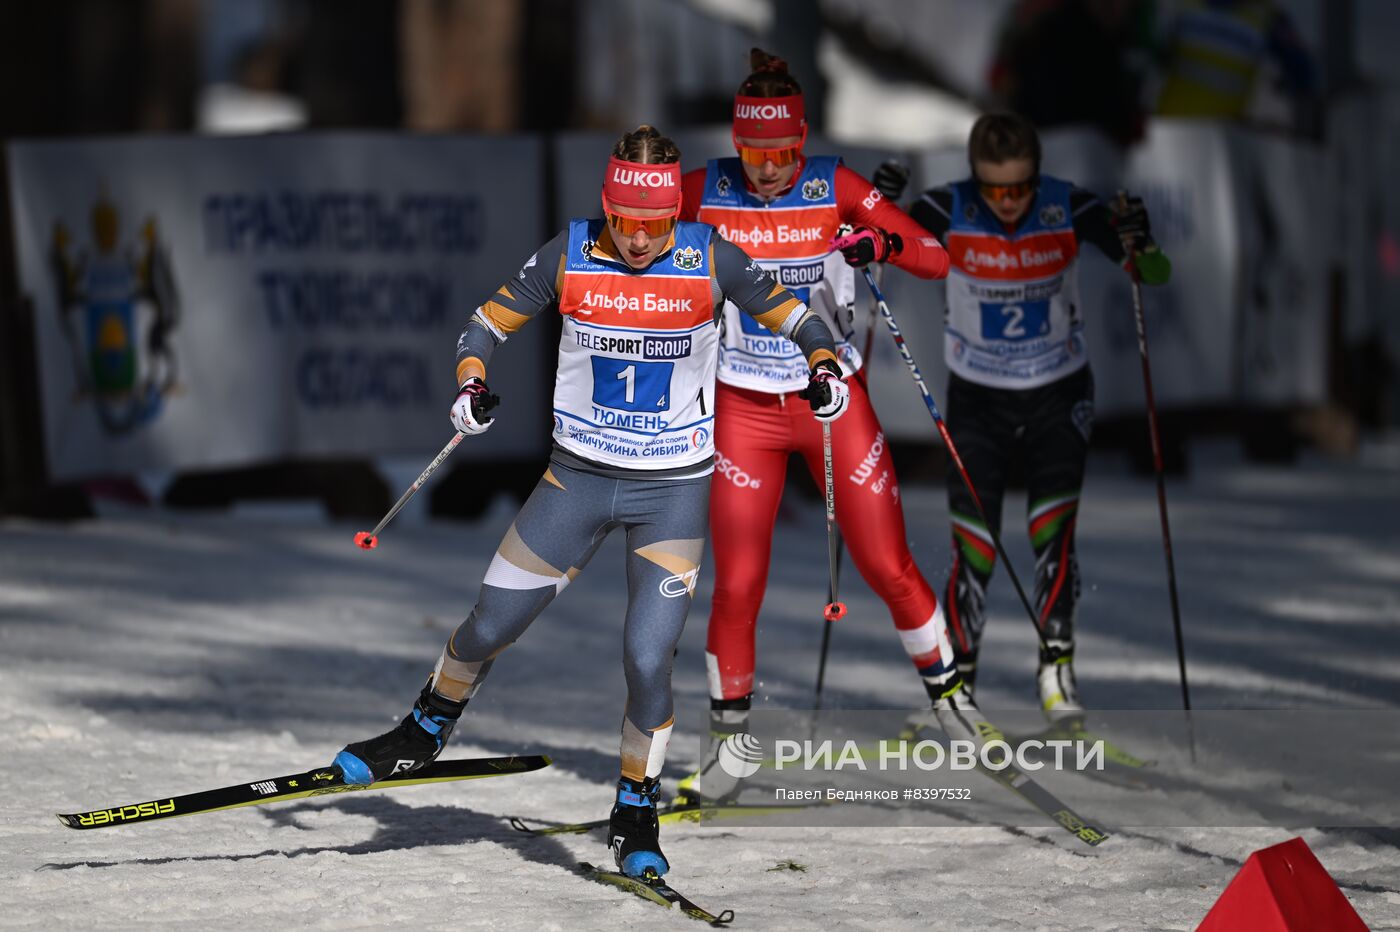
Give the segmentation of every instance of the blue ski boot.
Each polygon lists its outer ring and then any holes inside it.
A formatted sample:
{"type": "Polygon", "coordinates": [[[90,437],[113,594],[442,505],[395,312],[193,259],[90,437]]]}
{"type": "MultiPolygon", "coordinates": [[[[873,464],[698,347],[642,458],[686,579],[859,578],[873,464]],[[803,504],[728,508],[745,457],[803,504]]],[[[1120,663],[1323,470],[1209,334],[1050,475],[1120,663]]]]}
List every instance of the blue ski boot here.
{"type": "Polygon", "coordinates": [[[431,679],[421,693],[409,715],[394,729],[377,737],[347,745],[336,757],[333,764],[341,770],[347,784],[367,785],[394,774],[412,772],[435,760],[443,748],[466,703],[449,700],[432,692],[431,679]]]}
{"type": "Polygon", "coordinates": [[[611,812],[609,833],[611,849],[619,870],[628,876],[644,880],[663,876],[669,869],[669,864],[659,846],[659,825],[657,813],[659,794],[659,781],[653,777],[639,782],[623,778],[618,781],[616,802],[611,812]]]}

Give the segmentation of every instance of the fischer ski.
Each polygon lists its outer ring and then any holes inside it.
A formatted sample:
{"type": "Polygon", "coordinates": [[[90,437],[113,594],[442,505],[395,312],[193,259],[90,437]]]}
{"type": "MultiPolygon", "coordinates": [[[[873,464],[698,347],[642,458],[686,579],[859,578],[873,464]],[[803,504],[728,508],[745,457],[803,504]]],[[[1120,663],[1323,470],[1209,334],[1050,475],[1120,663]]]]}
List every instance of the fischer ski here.
{"type": "MultiPolygon", "coordinates": [[[[978,769],[996,782],[1015,792],[1087,845],[1097,846],[1109,837],[1109,833],[1085,819],[1037,781],[1012,764],[996,771],[978,764],[978,769]]],[[[1003,733],[991,722],[984,719],[977,724],[984,741],[1005,740],[1003,733]]]]}
{"type": "Polygon", "coordinates": [[[1085,819],[1038,782],[1013,765],[997,771],[984,768],[979,764],[978,769],[996,782],[1015,792],[1087,845],[1096,846],[1111,837],[1111,833],[1085,819]]]}
{"type": "Polygon", "coordinates": [[[1161,783],[1155,760],[1136,757],[1125,749],[1085,729],[1082,719],[1072,718],[1062,722],[1053,722],[1040,731],[1008,738],[1013,744],[1030,740],[1071,740],[1090,744],[1099,743],[1103,745],[1105,767],[1101,770],[1084,770],[1081,775],[1091,780],[1119,788],[1140,791],[1150,790],[1161,783]]]}
{"type": "Polygon", "coordinates": [[[258,780],[185,795],[75,813],[57,814],[57,818],[68,828],[82,830],[129,824],[331,794],[489,777],[534,771],[549,765],[549,757],[536,755],[446,760],[435,761],[413,772],[392,776],[368,785],[346,784],[339,769],[332,766],[271,779],[258,780]]]}
{"type": "Polygon", "coordinates": [[[1086,729],[1082,718],[1074,717],[1061,722],[1056,722],[1032,737],[1044,739],[1067,739],[1091,743],[1100,742],[1104,746],[1106,762],[1130,770],[1140,770],[1153,767],[1157,761],[1137,757],[1099,735],[1090,732],[1086,729]]]}
{"type": "MultiPolygon", "coordinates": [[[[657,813],[658,821],[662,824],[688,822],[697,824],[719,819],[783,813],[811,807],[803,805],[721,804],[684,802],[682,797],[677,797],[677,801],[666,807],[659,808],[657,813]]],[[[605,818],[575,823],[537,827],[531,827],[524,818],[511,816],[506,819],[512,828],[522,833],[539,836],[565,834],[583,834],[596,829],[608,827],[610,820],[605,818]]]]}
{"type": "Polygon", "coordinates": [[[688,916],[716,927],[722,927],[733,921],[735,913],[727,908],[717,915],[698,906],[666,883],[663,878],[650,876],[646,879],[634,878],[618,872],[599,868],[587,862],[580,862],[579,866],[589,878],[623,889],[649,901],[668,908],[678,907],[688,916]]]}
{"type": "MultiPolygon", "coordinates": [[[[1087,845],[1095,847],[1111,836],[1109,832],[1084,818],[1033,778],[1015,766],[1010,764],[998,770],[987,768],[979,762],[976,769],[997,783],[1014,792],[1087,845]]],[[[981,741],[1006,740],[1003,731],[984,717],[974,723],[981,741]]],[[[901,737],[907,740],[916,736],[922,726],[906,728],[901,737]]]]}

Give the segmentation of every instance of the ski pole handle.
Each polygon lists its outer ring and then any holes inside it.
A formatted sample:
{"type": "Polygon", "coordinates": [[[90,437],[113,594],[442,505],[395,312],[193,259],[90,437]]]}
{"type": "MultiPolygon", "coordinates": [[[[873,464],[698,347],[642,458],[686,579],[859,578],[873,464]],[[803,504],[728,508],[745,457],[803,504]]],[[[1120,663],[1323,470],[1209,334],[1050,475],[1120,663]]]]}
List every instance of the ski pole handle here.
{"type": "Polygon", "coordinates": [[[839,237],[835,237],[830,241],[829,246],[830,251],[839,251],[856,244],[863,237],[854,233],[850,233],[839,237]]]}

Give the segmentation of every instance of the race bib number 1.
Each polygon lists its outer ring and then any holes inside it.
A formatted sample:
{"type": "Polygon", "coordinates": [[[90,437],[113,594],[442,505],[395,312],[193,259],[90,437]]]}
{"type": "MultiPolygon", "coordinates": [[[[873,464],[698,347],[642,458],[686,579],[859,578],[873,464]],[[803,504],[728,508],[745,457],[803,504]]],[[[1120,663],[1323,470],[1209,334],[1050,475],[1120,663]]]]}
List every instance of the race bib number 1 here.
{"type": "Polygon", "coordinates": [[[593,377],[593,403],[602,407],[631,412],[655,412],[669,409],[670,390],[674,364],[670,362],[650,362],[595,356],[591,358],[593,377]]]}

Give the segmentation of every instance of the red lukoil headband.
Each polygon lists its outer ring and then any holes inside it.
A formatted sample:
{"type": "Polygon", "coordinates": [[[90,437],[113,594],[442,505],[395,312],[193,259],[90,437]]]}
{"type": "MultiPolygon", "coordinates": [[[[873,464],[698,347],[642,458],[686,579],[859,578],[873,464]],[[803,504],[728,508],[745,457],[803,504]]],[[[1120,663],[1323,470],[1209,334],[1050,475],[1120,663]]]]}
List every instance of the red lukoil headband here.
{"type": "Polygon", "coordinates": [[[733,120],[733,132],[736,137],[753,138],[778,138],[803,135],[806,127],[803,95],[799,94],[779,97],[752,97],[736,95],[733,120]]]}
{"type": "Polygon", "coordinates": [[[679,163],[646,164],[627,161],[612,155],[608,162],[602,191],[605,206],[617,209],[679,209],[681,198],[681,173],[679,163]]]}

